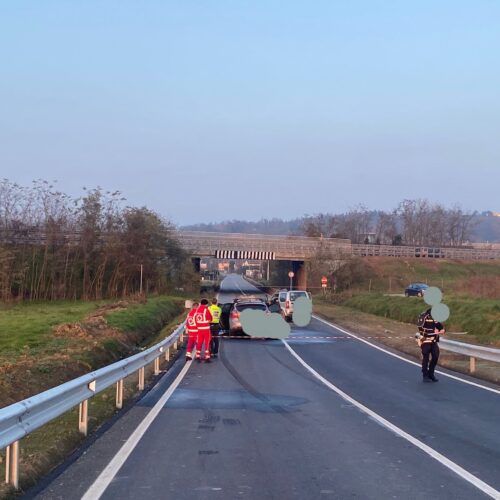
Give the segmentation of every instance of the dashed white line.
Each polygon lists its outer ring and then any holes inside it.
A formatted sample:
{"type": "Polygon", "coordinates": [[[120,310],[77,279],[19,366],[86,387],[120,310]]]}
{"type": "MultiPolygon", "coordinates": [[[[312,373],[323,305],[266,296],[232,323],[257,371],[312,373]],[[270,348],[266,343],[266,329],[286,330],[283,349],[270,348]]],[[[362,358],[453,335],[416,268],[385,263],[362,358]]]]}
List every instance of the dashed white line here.
{"type": "Polygon", "coordinates": [[[286,340],[281,339],[285,346],[292,355],[307,370],[316,378],[333,391],[363,412],[368,415],[380,425],[390,430],[400,437],[405,439],[462,478],[492,498],[500,500],[500,492],[443,455],[427,445],[420,441],[353,398],[330,382],[321,375],[303,360],[289,345],[286,340]]]}

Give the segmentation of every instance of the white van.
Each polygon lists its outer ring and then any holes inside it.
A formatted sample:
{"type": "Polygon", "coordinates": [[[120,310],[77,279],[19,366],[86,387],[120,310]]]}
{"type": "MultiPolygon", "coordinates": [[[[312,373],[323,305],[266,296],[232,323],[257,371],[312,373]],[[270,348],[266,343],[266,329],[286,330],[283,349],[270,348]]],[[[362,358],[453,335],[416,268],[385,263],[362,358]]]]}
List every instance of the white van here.
{"type": "Polygon", "coordinates": [[[284,318],[288,321],[292,321],[293,311],[293,304],[295,300],[299,297],[305,297],[312,301],[312,297],[309,292],[302,290],[293,290],[291,291],[283,290],[278,293],[278,300],[282,310],[284,318]]]}

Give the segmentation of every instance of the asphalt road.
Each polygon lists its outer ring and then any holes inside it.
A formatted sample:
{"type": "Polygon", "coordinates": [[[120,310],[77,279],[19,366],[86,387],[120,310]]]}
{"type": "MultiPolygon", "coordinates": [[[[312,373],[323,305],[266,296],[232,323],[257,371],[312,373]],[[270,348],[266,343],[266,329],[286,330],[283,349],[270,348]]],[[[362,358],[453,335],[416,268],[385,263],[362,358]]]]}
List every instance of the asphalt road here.
{"type": "MultiPolygon", "coordinates": [[[[482,481],[500,491],[500,394],[441,375],[438,384],[423,384],[417,367],[349,337],[314,318],[307,328],[293,329],[288,345],[303,361],[340,390],[431,449],[464,472],[456,473],[394,431],[367,414],[325,385],[291,354],[282,341],[241,340],[223,339],[219,358],[210,364],[192,364],[166,404],[158,404],[159,413],[107,486],[102,499],[152,499],[165,498],[188,499],[317,499],[332,498],[389,499],[464,499],[489,498],[473,482],[482,481]],[[469,482],[464,478],[464,473],[475,475],[469,482]]],[[[140,403],[118,420],[75,460],[50,481],[36,497],[42,499],[66,499],[81,498],[151,409],[160,399],[184,366],[184,362],[179,362],[140,403]]],[[[240,281],[233,277],[223,288],[225,293],[240,281]]]]}
{"type": "Polygon", "coordinates": [[[220,290],[218,294],[218,300],[221,304],[233,302],[234,298],[246,295],[250,295],[258,297],[266,298],[266,294],[252,284],[247,281],[240,275],[234,274],[230,274],[225,278],[221,284],[220,290]]]}

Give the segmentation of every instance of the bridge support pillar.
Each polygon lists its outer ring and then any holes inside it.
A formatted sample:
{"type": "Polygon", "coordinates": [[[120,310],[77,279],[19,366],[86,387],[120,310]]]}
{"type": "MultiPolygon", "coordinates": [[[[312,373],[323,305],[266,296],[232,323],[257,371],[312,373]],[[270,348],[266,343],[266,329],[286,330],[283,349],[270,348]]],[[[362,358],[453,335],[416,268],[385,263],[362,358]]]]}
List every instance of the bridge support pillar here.
{"type": "Polygon", "coordinates": [[[293,281],[294,285],[294,289],[298,289],[305,290],[307,287],[307,271],[306,266],[304,261],[292,261],[292,269],[295,274],[293,281]]]}
{"type": "Polygon", "coordinates": [[[193,266],[196,273],[200,273],[201,267],[200,268],[201,262],[201,258],[197,257],[194,257],[190,260],[192,260],[193,266]]]}

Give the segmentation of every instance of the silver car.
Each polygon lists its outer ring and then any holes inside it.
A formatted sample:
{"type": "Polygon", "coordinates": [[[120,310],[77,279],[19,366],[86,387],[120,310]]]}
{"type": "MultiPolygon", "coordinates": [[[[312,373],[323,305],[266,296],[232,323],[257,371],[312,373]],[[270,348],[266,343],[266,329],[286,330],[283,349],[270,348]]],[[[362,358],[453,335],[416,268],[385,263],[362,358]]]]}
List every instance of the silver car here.
{"type": "Polygon", "coordinates": [[[242,332],[240,333],[245,333],[242,328],[240,319],[240,315],[242,311],[248,309],[257,310],[261,310],[266,313],[270,313],[268,308],[265,302],[259,299],[242,299],[237,300],[231,310],[229,314],[229,329],[231,333],[242,332]]]}
{"type": "Polygon", "coordinates": [[[285,319],[291,322],[293,315],[293,304],[296,299],[300,297],[304,297],[310,300],[312,300],[311,294],[304,290],[283,291],[285,290],[279,292],[278,299],[285,319]]]}

